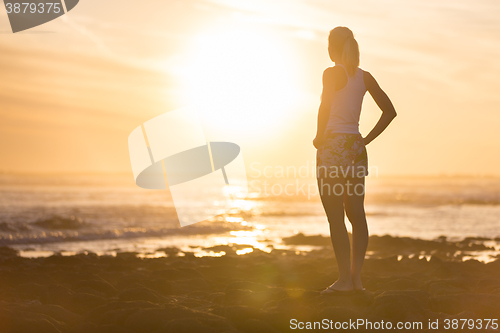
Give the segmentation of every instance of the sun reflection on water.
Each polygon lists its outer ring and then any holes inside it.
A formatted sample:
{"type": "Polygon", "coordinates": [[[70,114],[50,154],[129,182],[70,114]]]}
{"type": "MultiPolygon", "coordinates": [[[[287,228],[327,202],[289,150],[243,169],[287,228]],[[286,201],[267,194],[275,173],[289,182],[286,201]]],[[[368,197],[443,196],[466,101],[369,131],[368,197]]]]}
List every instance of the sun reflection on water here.
{"type": "Polygon", "coordinates": [[[253,252],[253,248],[248,247],[248,248],[241,249],[236,251],[237,256],[238,255],[242,255],[253,252]]]}
{"type": "Polygon", "coordinates": [[[225,255],[227,253],[224,251],[216,252],[212,251],[206,252],[208,251],[201,251],[194,254],[195,257],[221,257],[225,255]]]}

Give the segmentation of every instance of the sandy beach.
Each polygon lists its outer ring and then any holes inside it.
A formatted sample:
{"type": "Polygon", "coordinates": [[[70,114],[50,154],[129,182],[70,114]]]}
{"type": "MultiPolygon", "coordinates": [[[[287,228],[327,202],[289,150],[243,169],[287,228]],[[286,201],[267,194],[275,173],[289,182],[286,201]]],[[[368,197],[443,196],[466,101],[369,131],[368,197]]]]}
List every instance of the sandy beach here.
{"type": "Polygon", "coordinates": [[[462,261],[458,253],[487,250],[484,245],[473,245],[474,238],[453,244],[444,238],[434,241],[386,236],[371,236],[369,246],[370,258],[366,259],[363,270],[363,280],[366,291],[345,295],[319,295],[320,291],[338,278],[332,250],[327,237],[298,235],[283,239],[284,243],[324,245],[321,249],[310,252],[274,250],[269,253],[256,249],[244,255],[237,255],[236,250],[250,247],[246,245],[222,246],[205,250],[226,253],[220,257],[198,257],[173,247],[161,249],[167,256],[159,258],[140,258],[133,252],[118,253],[116,257],[84,253],[70,256],[54,255],[44,258],[22,258],[11,247],[0,248],[0,332],[76,333],[217,332],[284,332],[300,330],[316,323],[324,325],[315,331],[327,331],[342,323],[363,320],[365,324],[355,327],[360,331],[368,331],[370,321],[374,332],[389,324],[395,329],[398,322],[422,323],[420,327],[414,326],[413,331],[438,331],[429,327],[429,322],[439,323],[439,331],[446,330],[444,324],[458,322],[458,332],[467,318],[464,330],[470,332],[481,323],[484,329],[488,319],[499,319],[500,299],[500,259],[486,263],[475,260],[462,261]]]}

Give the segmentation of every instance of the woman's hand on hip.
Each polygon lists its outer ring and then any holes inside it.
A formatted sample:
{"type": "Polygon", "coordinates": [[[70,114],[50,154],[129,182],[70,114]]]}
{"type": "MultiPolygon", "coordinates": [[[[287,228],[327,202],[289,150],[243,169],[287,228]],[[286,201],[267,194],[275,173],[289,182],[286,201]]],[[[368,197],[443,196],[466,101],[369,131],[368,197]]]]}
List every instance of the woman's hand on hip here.
{"type": "Polygon", "coordinates": [[[318,136],[318,135],[314,138],[313,143],[314,147],[317,149],[319,149],[323,145],[325,141],[324,136],[318,136]]]}

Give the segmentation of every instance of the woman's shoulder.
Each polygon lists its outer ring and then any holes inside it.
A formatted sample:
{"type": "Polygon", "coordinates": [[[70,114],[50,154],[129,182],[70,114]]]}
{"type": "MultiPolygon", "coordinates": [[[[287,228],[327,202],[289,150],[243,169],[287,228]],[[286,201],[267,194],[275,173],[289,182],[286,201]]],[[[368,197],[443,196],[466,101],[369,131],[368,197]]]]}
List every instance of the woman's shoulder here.
{"type": "Polygon", "coordinates": [[[336,66],[329,67],[325,69],[323,73],[323,77],[324,79],[343,80],[347,78],[345,69],[340,65],[334,65],[336,66]]]}
{"type": "Polygon", "coordinates": [[[336,66],[329,67],[324,70],[324,75],[334,75],[338,73],[344,73],[345,71],[341,65],[334,65],[336,66]]]}
{"type": "Polygon", "coordinates": [[[359,68],[360,69],[362,73],[365,78],[373,78],[372,74],[369,71],[359,68]]]}
{"type": "Polygon", "coordinates": [[[365,86],[368,90],[372,87],[376,85],[377,83],[375,79],[371,73],[367,71],[363,70],[363,79],[365,86]]]}

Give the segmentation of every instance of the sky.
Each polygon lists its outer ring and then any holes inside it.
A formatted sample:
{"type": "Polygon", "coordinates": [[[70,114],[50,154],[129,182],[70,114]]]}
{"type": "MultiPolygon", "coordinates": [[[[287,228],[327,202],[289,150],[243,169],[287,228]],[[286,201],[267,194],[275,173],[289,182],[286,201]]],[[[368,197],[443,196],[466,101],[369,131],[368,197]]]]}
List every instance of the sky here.
{"type": "MultiPolygon", "coordinates": [[[[361,58],[360,67],[373,75],[395,105],[398,116],[385,132],[368,146],[369,164],[376,167],[380,175],[500,175],[500,140],[497,135],[500,118],[500,43],[500,3],[496,0],[373,1],[289,0],[151,0],[146,2],[82,0],[70,13],[39,27],[13,34],[6,13],[0,10],[0,172],[97,172],[132,173],[126,140],[131,131],[153,117],[184,106],[199,105],[206,139],[210,141],[229,141],[239,144],[248,170],[294,166],[314,166],[315,152],[312,142],[315,135],[323,69],[333,65],[327,54],[327,33],[336,26],[347,26],[353,31],[360,46],[361,58]]],[[[359,126],[365,136],[377,121],[381,112],[367,92],[359,126]]]]}

